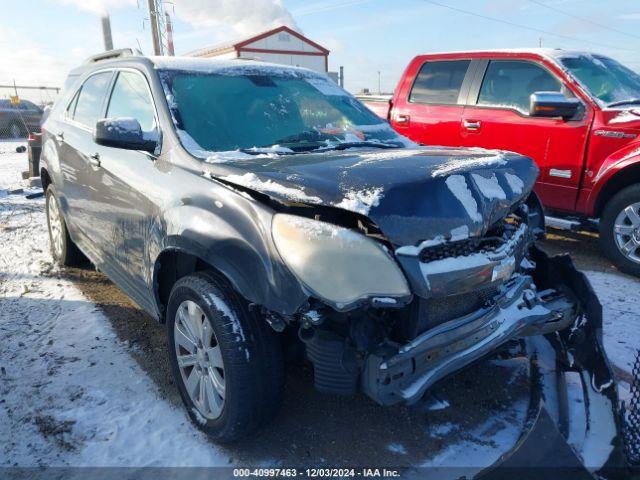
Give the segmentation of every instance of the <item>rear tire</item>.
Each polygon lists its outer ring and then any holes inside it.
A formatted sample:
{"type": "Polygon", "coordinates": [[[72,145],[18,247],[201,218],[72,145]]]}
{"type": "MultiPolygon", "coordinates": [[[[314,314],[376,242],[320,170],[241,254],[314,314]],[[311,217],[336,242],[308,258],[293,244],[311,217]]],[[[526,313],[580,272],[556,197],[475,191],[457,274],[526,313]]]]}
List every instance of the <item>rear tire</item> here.
{"type": "Polygon", "coordinates": [[[609,200],[603,211],[600,223],[600,240],[603,249],[608,258],[622,271],[631,275],[640,276],[640,183],[628,187],[620,191],[609,200]]]}
{"type": "Polygon", "coordinates": [[[281,404],[284,379],[284,369],[281,345],[276,334],[261,316],[248,308],[248,304],[224,278],[212,272],[200,272],[178,279],[171,292],[167,309],[166,322],[171,365],[184,404],[191,419],[198,428],[220,443],[231,441],[247,435],[273,418],[281,404]]]}
{"type": "Polygon", "coordinates": [[[84,257],[69,235],[61,208],[56,196],[54,188],[51,184],[47,189],[46,196],[45,206],[51,253],[55,262],[63,266],[77,266],[82,263],[84,257]]]}

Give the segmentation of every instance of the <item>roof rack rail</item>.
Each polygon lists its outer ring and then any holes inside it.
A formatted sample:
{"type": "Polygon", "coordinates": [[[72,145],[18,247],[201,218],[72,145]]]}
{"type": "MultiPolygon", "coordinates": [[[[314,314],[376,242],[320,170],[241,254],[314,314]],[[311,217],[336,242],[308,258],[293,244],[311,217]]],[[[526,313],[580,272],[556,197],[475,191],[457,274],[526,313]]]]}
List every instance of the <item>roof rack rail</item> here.
{"type": "Polygon", "coordinates": [[[95,63],[101,61],[124,57],[142,55],[142,52],[135,48],[124,48],[118,49],[110,50],[93,55],[89,57],[85,60],[85,63],[95,63]]]}

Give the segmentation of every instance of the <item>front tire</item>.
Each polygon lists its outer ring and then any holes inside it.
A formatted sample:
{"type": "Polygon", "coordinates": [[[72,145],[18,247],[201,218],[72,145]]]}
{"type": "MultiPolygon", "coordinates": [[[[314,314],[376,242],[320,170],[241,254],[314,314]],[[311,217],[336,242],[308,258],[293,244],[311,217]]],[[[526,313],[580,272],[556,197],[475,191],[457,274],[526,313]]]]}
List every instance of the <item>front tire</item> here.
{"type": "Polygon", "coordinates": [[[63,215],[58,201],[56,197],[54,187],[51,185],[47,188],[45,206],[51,251],[52,256],[55,262],[63,266],[76,266],[80,264],[83,258],[81,253],[69,235],[63,215]]]}
{"type": "Polygon", "coordinates": [[[191,419],[197,427],[219,442],[228,442],[246,435],[267,422],[275,415],[282,398],[284,371],[281,346],[276,334],[256,312],[249,310],[247,302],[239,296],[225,279],[211,272],[200,272],[182,278],[174,285],[169,298],[166,320],[171,364],[181,397],[191,419]]]}
{"type": "Polygon", "coordinates": [[[640,184],[636,184],[622,190],[612,197],[604,208],[600,224],[600,237],[602,248],[609,259],[622,271],[631,275],[640,276],[640,184]]]}

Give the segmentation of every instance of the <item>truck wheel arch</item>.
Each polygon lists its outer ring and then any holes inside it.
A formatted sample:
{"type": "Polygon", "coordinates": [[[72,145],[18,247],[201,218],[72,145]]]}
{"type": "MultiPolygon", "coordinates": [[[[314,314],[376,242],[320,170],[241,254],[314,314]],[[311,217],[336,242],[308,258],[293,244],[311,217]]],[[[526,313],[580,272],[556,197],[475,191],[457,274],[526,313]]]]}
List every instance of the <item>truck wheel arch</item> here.
{"type": "Polygon", "coordinates": [[[599,218],[607,202],[618,192],[627,187],[640,182],[640,156],[630,161],[627,166],[617,169],[609,178],[603,179],[603,184],[598,193],[594,203],[593,214],[594,218],[599,218]]]}

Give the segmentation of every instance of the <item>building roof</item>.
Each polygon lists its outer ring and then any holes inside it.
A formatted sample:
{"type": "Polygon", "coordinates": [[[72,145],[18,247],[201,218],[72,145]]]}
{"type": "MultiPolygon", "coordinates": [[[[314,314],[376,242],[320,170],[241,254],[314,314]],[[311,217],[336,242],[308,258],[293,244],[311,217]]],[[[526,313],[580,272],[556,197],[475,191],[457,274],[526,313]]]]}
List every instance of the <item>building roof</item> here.
{"type": "Polygon", "coordinates": [[[249,44],[267,37],[280,32],[286,32],[295,37],[309,44],[319,50],[325,55],[329,55],[329,50],[314,42],[313,41],[287,26],[283,25],[248,37],[244,37],[236,40],[202,48],[186,53],[187,56],[196,56],[209,55],[215,53],[220,54],[238,50],[249,44]]]}

